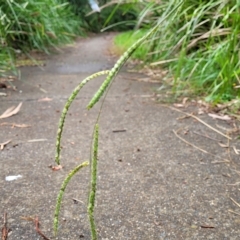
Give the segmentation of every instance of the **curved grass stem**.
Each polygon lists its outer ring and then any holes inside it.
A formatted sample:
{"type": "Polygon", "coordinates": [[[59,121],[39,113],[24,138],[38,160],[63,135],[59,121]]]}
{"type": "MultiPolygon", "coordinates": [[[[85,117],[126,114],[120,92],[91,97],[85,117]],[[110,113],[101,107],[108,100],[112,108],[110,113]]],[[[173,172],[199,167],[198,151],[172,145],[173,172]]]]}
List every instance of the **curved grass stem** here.
{"type": "Polygon", "coordinates": [[[56,147],[55,160],[58,165],[60,164],[60,159],[61,145],[61,139],[64,125],[67,112],[68,112],[69,108],[79,92],[86,83],[95,78],[99,76],[108,74],[109,72],[109,70],[104,70],[106,71],[97,72],[86,78],[75,88],[70,96],[67,101],[63,109],[59,122],[58,130],[57,132],[56,147]]]}
{"type": "Polygon", "coordinates": [[[155,32],[156,32],[159,27],[166,19],[168,17],[181,5],[183,1],[180,1],[173,9],[169,11],[166,15],[162,17],[155,27],[154,27],[143,37],[137,41],[122,55],[108,74],[108,75],[104,81],[87,106],[87,109],[91,109],[99,100],[102,96],[108,87],[111,82],[112,82],[119,71],[126,62],[131,56],[138,47],[155,32]]]}
{"type": "Polygon", "coordinates": [[[69,182],[72,178],[78,171],[84,167],[89,165],[89,162],[87,161],[79,165],[70,172],[63,182],[61,186],[61,188],[57,197],[56,208],[55,206],[54,221],[54,234],[56,235],[58,230],[59,220],[59,214],[61,206],[61,204],[64,192],[69,182]]]}
{"type": "Polygon", "coordinates": [[[97,176],[97,168],[98,148],[98,142],[99,128],[98,124],[96,124],[94,129],[94,133],[92,149],[91,169],[91,183],[89,195],[88,204],[88,215],[90,224],[92,240],[97,240],[97,234],[95,222],[94,217],[95,198],[96,194],[97,176]]]}

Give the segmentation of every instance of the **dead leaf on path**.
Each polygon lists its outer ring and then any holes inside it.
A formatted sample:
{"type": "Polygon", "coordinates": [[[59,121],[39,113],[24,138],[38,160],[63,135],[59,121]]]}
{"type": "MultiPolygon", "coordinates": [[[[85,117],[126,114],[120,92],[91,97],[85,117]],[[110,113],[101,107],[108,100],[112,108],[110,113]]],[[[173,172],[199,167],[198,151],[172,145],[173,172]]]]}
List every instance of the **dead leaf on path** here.
{"type": "Polygon", "coordinates": [[[0,126],[8,125],[12,126],[12,128],[16,127],[21,128],[26,128],[30,127],[30,125],[24,124],[18,124],[5,122],[3,123],[1,123],[0,126]]]}
{"type": "Polygon", "coordinates": [[[231,120],[231,117],[227,115],[223,115],[223,116],[215,114],[209,113],[208,116],[212,117],[214,119],[218,119],[222,120],[227,121],[231,120]]]}
{"type": "Polygon", "coordinates": [[[52,101],[52,99],[47,97],[44,98],[40,99],[39,98],[38,102],[47,102],[52,101]]]}
{"type": "Polygon", "coordinates": [[[57,171],[63,168],[63,166],[62,165],[58,165],[56,166],[52,166],[52,168],[50,168],[54,171],[57,171]]]}
{"type": "Polygon", "coordinates": [[[229,145],[220,143],[221,142],[218,142],[219,146],[223,148],[229,148],[229,145]]]}
{"type": "Polygon", "coordinates": [[[238,155],[240,154],[240,149],[237,149],[234,145],[233,148],[234,152],[238,155]]]}
{"type": "Polygon", "coordinates": [[[30,127],[30,125],[24,124],[12,124],[13,129],[15,127],[22,128],[26,128],[30,127]]]}
{"type": "Polygon", "coordinates": [[[8,238],[9,228],[8,230],[7,223],[7,213],[4,213],[3,220],[4,218],[4,221],[2,229],[2,240],[7,240],[8,238]]]}
{"type": "Polygon", "coordinates": [[[185,107],[186,106],[188,99],[187,97],[184,97],[182,101],[182,103],[185,107]]]}
{"type": "Polygon", "coordinates": [[[6,145],[12,141],[13,140],[9,140],[3,143],[0,143],[0,150],[3,150],[6,145]]]}
{"type": "Polygon", "coordinates": [[[48,141],[46,140],[48,139],[34,139],[26,141],[30,143],[37,142],[48,141]]]}
{"type": "Polygon", "coordinates": [[[0,119],[7,118],[12,116],[18,113],[19,112],[22,105],[22,101],[21,103],[18,103],[20,104],[16,107],[13,106],[8,109],[1,115],[0,114],[0,119]]]}
{"type": "Polygon", "coordinates": [[[177,103],[172,104],[176,107],[181,108],[185,107],[184,106],[183,104],[177,103]]]}

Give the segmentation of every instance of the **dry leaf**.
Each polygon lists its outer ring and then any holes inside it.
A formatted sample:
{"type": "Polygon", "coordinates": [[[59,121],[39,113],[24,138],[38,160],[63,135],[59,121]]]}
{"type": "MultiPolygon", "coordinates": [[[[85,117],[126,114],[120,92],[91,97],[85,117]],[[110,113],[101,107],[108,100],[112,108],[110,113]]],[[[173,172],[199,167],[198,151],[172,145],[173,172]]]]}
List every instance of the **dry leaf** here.
{"type": "Polygon", "coordinates": [[[185,106],[183,104],[179,104],[175,103],[174,106],[179,108],[183,108],[185,106]]]}
{"type": "Polygon", "coordinates": [[[12,116],[18,113],[22,105],[22,101],[16,108],[13,106],[6,110],[0,117],[0,119],[7,118],[12,116]]]}
{"type": "Polygon", "coordinates": [[[34,139],[26,141],[30,143],[34,142],[38,142],[47,141],[47,139],[34,139]]]}
{"type": "Polygon", "coordinates": [[[188,100],[188,98],[186,97],[184,98],[183,99],[182,104],[185,106],[188,100]]]}
{"type": "Polygon", "coordinates": [[[3,150],[6,145],[12,141],[13,140],[9,140],[3,143],[0,143],[0,150],[3,150]]]}
{"type": "Polygon", "coordinates": [[[217,143],[223,148],[229,148],[229,145],[220,143],[220,142],[217,143]]]}
{"type": "Polygon", "coordinates": [[[63,168],[61,165],[56,165],[58,166],[52,166],[52,170],[55,171],[57,171],[63,168]]]}
{"type": "Polygon", "coordinates": [[[209,113],[208,116],[212,117],[214,119],[218,119],[226,121],[231,120],[230,116],[226,115],[221,116],[216,114],[209,113]]]}
{"type": "Polygon", "coordinates": [[[15,127],[22,128],[26,128],[30,127],[30,125],[24,124],[12,124],[13,129],[15,127]]]}
{"type": "Polygon", "coordinates": [[[198,115],[200,115],[204,114],[204,110],[201,108],[199,108],[198,111],[198,115]]]}
{"type": "Polygon", "coordinates": [[[238,149],[234,146],[233,147],[234,152],[238,155],[240,154],[240,150],[238,149]]]}
{"type": "Polygon", "coordinates": [[[8,125],[12,126],[12,128],[16,127],[21,128],[25,128],[30,127],[30,125],[24,124],[18,124],[12,123],[4,122],[0,124],[0,126],[8,125]]]}
{"type": "Polygon", "coordinates": [[[40,99],[39,98],[38,102],[45,102],[52,101],[52,99],[47,97],[44,98],[40,99]]]}

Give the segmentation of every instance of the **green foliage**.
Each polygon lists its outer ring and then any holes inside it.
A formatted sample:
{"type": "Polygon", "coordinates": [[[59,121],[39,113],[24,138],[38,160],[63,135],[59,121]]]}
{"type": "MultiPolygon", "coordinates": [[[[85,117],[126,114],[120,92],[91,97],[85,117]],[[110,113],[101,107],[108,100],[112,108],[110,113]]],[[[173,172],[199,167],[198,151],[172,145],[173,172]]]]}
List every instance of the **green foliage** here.
{"type": "Polygon", "coordinates": [[[111,31],[125,31],[134,28],[135,22],[138,16],[139,10],[139,4],[136,3],[136,1],[119,1],[119,3],[116,1],[103,0],[99,0],[99,6],[103,8],[100,13],[93,13],[89,15],[91,9],[88,3],[88,0],[81,0],[83,1],[75,0],[68,0],[73,5],[75,12],[83,21],[84,30],[85,29],[89,31],[98,32],[105,28],[111,31]]]}
{"type": "Polygon", "coordinates": [[[8,70],[14,67],[14,60],[16,53],[16,51],[25,53],[32,49],[36,49],[48,51],[48,47],[70,42],[76,35],[81,33],[79,25],[81,25],[79,21],[72,11],[70,5],[59,0],[14,0],[0,0],[0,56],[1,71],[8,70]]]}
{"type": "MultiPolygon", "coordinates": [[[[137,41],[141,38],[146,34],[147,30],[143,29],[139,29],[141,30],[134,31],[130,31],[118,34],[115,38],[114,41],[114,43],[116,47],[115,52],[119,53],[117,54],[121,54],[123,53],[131,46],[137,41]]],[[[147,43],[144,43],[141,47],[137,48],[135,52],[133,53],[132,58],[141,59],[145,59],[148,52],[148,50],[147,43]]]]}
{"type": "MultiPolygon", "coordinates": [[[[240,4],[239,0],[227,1],[218,0],[202,1],[185,0],[183,4],[170,16],[152,37],[148,45],[148,55],[139,55],[140,58],[152,63],[152,65],[168,67],[174,78],[173,84],[175,93],[191,90],[200,95],[207,96],[206,99],[213,102],[227,101],[240,96],[239,88],[240,82],[239,78],[240,68],[240,61],[239,54],[240,48],[239,44],[240,30],[240,4]]],[[[161,16],[172,9],[179,1],[175,0],[163,0],[160,5],[157,1],[147,3],[139,15],[139,19],[136,25],[144,29],[152,27],[156,24],[161,16]]]]}

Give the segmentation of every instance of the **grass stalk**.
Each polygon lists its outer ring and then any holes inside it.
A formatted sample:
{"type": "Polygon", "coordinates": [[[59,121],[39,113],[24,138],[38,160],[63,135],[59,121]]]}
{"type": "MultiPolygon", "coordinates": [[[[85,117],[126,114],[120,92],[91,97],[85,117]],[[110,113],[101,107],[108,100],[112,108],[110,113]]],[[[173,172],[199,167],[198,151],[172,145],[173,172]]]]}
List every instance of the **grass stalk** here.
{"type": "Polygon", "coordinates": [[[180,1],[175,7],[171,9],[168,13],[159,20],[155,27],[154,27],[144,36],[138,40],[121,56],[114,66],[110,71],[107,77],[98,90],[90,101],[88,105],[87,104],[87,109],[91,109],[99,100],[102,96],[108,87],[111,82],[112,81],[113,81],[115,77],[126,62],[132,55],[135,51],[142,43],[156,32],[161,24],[180,6],[183,2],[184,1],[180,1]]]}
{"type": "Polygon", "coordinates": [[[57,197],[56,208],[55,206],[54,223],[54,234],[56,235],[58,230],[59,220],[59,216],[62,200],[65,190],[69,182],[72,178],[78,171],[84,167],[88,166],[90,162],[86,161],[74,168],[68,175],[63,182],[61,186],[61,188],[57,197]]]}
{"type": "Polygon", "coordinates": [[[75,88],[70,96],[67,101],[64,107],[60,118],[59,123],[57,134],[56,147],[55,160],[58,165],[60,164],[60,160],[61,144],[61,139],[65,121],[66,116],[69,109],[69,108],[83,86],[91,80],[99,76],[104,75],[109,73],[108,69],[107,71],[103,71],[95,73],[86,78],[75,88]]]}
{"type": "Polygon", "coordinates": [[[91,169],[91,183],[89,195],[88,204],[88,214],[91,232],[91,234],[92,240],[97,240],[97,235],[96,226],[94,218],[95,196],[96,197],[97,177],[97,170],[98,146],[99,126],[100,125],[96,124],[94,130],[93,142],[92,149],[91,169]]]}

